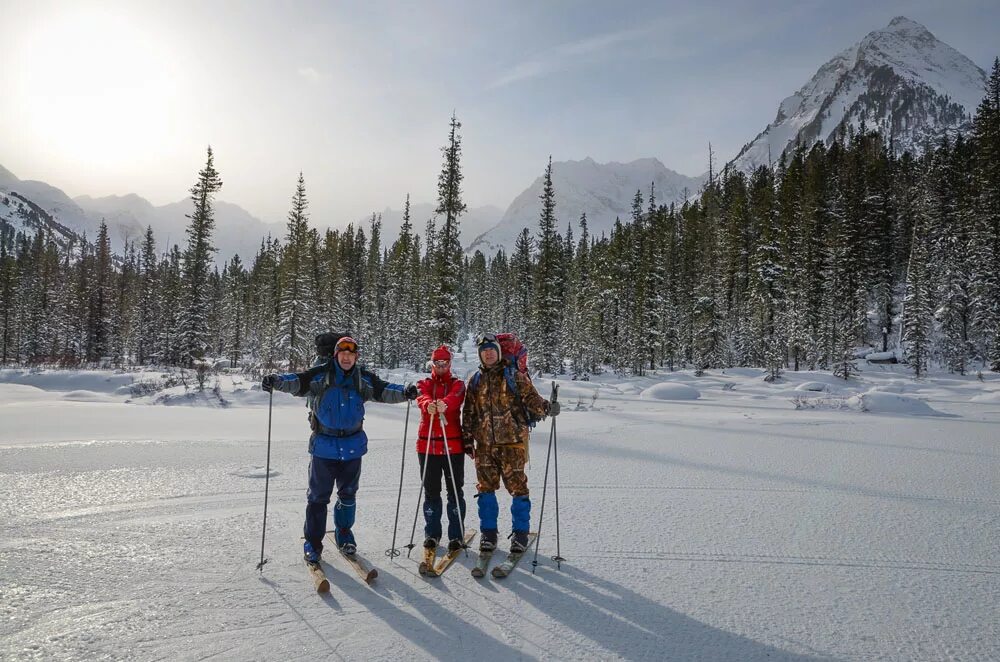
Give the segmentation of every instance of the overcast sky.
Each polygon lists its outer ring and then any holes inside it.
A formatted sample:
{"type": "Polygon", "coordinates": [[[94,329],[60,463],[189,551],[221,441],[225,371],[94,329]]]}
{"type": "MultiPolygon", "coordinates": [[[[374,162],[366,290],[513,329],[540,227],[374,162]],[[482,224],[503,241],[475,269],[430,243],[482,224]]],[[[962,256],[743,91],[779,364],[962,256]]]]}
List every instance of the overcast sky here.
{"type": "Polygon", "coordinates": [[[450,115],[454,110],[462,123],[465,202],[471,206],[491,204],[504,208],[543,171],[550,153],[555,161],[591,158],[602,162],[654,157],[678,172],[694,176],[706,170],[709,141],[721,160],[729,159],[773,119],[779,102],[804,84],[826,60],[901,14],[919,22],[988,71],[1000,48],[1000,3],[995,0],[794,2],[610,2],[540,1],[510,2],[295,2],[0,0],[0,164],[22,179],[42,179],[74,196],[136,193],[159,205],[185,198],[211,143],[224,183],[220,198],[240,205],[266,221],[284,221],[300,170],[304,173],[313,224],[340,226],[388,206],[400,208],[408,192],[414,202],[433,202],[450,115]]]}

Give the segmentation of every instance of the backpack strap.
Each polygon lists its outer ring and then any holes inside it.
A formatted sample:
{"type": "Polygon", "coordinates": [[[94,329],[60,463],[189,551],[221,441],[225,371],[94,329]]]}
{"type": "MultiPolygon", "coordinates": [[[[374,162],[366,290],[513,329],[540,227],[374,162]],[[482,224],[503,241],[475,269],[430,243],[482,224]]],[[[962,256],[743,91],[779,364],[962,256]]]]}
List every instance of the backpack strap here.
{"type": "MultiPolygon", "coordinates": [[[[529,427],[533,427],[534,423],[521,397],[516,381],[515,371],[517,371],[517,364],[510,364],[504,368],[503,372],[508,388],[512,394],[515,402],[516,407],[521,413],[523,420],[529,427]]],[[[469,379],[468,392],[473,393],[477,390],[482,372],[478,371],[469,379]]]]}
{"type": "Polygon", "coordinates": [[[516,381],[515,371],[517,370],[516,364],[510,364],[504,368],[504,375],[509,389],[512,393],[517,407],[521,412],[526,425],[533,426],[529,413],[522,400],[516,381]]]}

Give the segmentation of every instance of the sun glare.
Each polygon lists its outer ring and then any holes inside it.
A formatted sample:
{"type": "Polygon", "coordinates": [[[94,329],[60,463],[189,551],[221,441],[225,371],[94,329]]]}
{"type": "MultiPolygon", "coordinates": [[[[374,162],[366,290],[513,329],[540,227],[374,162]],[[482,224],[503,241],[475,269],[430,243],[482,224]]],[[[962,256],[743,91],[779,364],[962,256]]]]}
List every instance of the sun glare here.
{"type": "Polygon", "coordinates": [[[140,160],[148,161],[168,144],[181,91],[178,68],[169,57],[169,49],[148,30],[121,16],[91,11],[51,17],[24,36],[18,59],[19,96],[23,127],[32,133],[35,144],[43,146],[52,158],[100,167],[140,160]]]}

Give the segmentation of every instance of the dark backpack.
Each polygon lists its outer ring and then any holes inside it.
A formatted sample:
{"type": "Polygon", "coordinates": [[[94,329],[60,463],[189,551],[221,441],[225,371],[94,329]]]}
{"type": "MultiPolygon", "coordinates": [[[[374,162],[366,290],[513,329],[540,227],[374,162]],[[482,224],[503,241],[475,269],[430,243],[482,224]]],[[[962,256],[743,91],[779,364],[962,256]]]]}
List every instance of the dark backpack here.
{"type": "MultiPolygon", "coordinates": [[[[530,376],[527,369],[527,349],[514,333],[499,333],[495,336],[501,348],[502,359],[508,359],[508,364],[504,368],[504,375],[508,388],[514,396],[515,404],[529,428],[533,428],[541,419],[530,412],[524,405],[520,395],[515,376],[515,371],[521,372],[530,380],[530,376]]],[[[474,392],[478,387],[482,372],[477,371],[469,381],[469,392],[474,392]]]]}

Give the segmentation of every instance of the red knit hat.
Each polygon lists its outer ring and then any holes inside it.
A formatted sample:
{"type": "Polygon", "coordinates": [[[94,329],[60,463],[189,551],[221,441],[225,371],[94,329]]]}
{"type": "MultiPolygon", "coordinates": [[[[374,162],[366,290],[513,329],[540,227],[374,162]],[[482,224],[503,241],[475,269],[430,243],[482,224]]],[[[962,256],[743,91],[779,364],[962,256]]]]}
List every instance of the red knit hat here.
{"type": "Polygon", "coordinates": [[[432,361],[443,360],[452,360],[452,355],[447,345],[442,344],[432,352],[432,356],[431,357],[432,361]]]}
{"type": "Polygon", "coordinates": [[[338,340],[334,350],[334,357],[342,350],[350,350],[357,354],[358,350],[358,344],[354,339],[348,336],[344,336],[338,340]]]}

